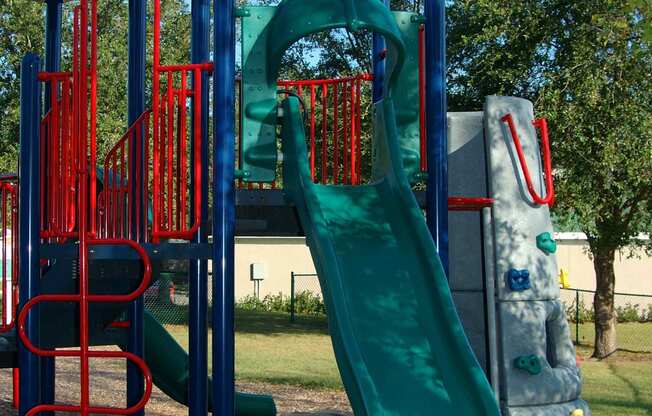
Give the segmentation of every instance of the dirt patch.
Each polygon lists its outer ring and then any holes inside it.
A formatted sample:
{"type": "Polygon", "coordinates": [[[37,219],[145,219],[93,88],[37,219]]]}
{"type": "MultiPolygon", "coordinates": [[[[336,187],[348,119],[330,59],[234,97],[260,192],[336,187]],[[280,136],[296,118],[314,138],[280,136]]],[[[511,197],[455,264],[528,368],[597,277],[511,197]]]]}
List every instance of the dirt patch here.
{"type": "MultiPolygon", "coordinates": [[[[336,414],[341,415],[353,415],[345,392],[333,390],[311,390],[294,386],[242,382],[237,385],[239,391],[263,394],[271,394],[274,398],[280,415],[336,414]]],[[[126,376],[124,361],[95,359],[90,361],[91,371],[91,402],[95,405],[114,407],[123,407],[126,400],[126,376]]],[[[56,402],[60,404],[76,404],[79,400],[79,362],[75,359],[57,359],[57,370],[56,402]]],[[[148,416],[187,416],[187,408],[173,401],[158,389],[154,388],[153,393],[145,411],[148,416]]],[[[12,407],[12,371],[4,368],[0,373],[0,415],[16,415],[17,413],[12,407]]]]}

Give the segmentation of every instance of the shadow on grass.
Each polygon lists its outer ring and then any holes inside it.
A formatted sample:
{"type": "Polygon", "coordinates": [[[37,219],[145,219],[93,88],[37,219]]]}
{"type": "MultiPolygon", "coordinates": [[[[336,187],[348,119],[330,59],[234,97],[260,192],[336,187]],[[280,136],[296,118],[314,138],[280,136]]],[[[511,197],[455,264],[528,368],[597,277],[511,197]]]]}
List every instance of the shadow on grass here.
{"type": "MultiPolygon", "coordinates": [[[[631,391],[634,397],[634,402],[626,404],[618,401],[610,401],[604,400],[604,404],[615,406],[631,407],[634,406],[645,411],[648,415],[652,416],[652,403],[644,401],[646,397],[642,394],[640,389],[634,382],[618,371],[618,369],[614,363],[606,361],[609,369],[609,370],[615,377],[623,382],[631,391]]],[[[599,403],[603,400],[594,400],[593,403],[599,403]]]]}
{"type": "Polygon", "coordinates": [[[272,312],[261,312],[241,310],[236,310],[236,320],[235,324],[236,332],[241,333],[268,335],[292,334],[295,335],[307,334],[318,334],[329,335],[328,324],[325,317],[302,316],[297,316],[294,323],[290,322],[290,315],[286,313],[272,312]]]}

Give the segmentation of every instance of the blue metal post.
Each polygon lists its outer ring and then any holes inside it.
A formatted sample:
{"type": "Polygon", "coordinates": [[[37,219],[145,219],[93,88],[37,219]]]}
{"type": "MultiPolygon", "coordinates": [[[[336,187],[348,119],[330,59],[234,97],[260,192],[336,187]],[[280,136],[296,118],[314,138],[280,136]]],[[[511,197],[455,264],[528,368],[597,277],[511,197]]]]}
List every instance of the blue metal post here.
{"type": "MultiPolygon", "coordinates": [[[[20,307],[40,293],[40,260],[39,255],[40,247],[40,162],[39,130],[40,122],[40,87],[37,77],[41,62],[37,55],[29,54],[23,58],[21,69],[20,157],[19,162],[20,185],[19,190],[19,224],[20,238],[19,243],[20,289],[20,307]]],[[[20,394],[19,415],[23,416],[33,407],[41,403],[39,358],[27,350],[22,342],[19,342],[20,394]]],[[[39,327],[38,306],[35,306],[26,319],[26,335],[34,345],[39,345],[39,327]]]]}
{"type": "MultiPolygon", "coordinates": [[[[208,264],[206,260],[190,260],[189,277],[190,306],[189,317],[189,416],[206,416],[208,411],[208,322],[207,318],[208,302],[207,296],[208,290],[208,264]]],[[[203,72],[201,76],[201,161],[194,160],[194,152],[191,156],[191,167],[200,162],[202,168],[201,189],[202,200],[201,207],[201,225],[193,240],[196,243],[208,243],[207,225],[208,203],[208,166],[209,162],[208,157],[208,117],[209,99],[208,76],[203,72]]],[[[192,63],[204,63],[209,61],[209,44],[210,0],[192,0],[191,6],[192,28],[192,38],[191,55],[192,63]]],[[[194,222],[194,186],[191,186],[190,202],[191,222],[194,222]]],[[[194,129],[191,138],[191,147],[194,147],[194,129]]],[[[197,110],[193,107],[193,113],[197,110]]]]}
{"type": "Polygon", "coordinates": [[[235,152],[235,94],[235,35],[234,0],[214,0],[214,51],[213,58],[215,65],[213,75],[214,94],[213,99],[213,159],[214,182],[213,187],[213,344],[213,414],[223,416],[234,416],[235,389],[234,384],[234,239],[235,229],[235,191],[234,186],[235,152]]]}
{"type": "MultiPolygon", "coordinates": [[[[129,125],[133,124],[144,111],[145,99],[145,61],[146,11],[146,0],[129,0],[128,49],[128,121],[129,125]]],[[[142,357],[144,353],[144,323],[143,319],[144,309],[143,298],[141,297],[129,305],[128,316],[130,323],[128,338],[128,351],[142,357]]],[[[134,406],[141,398],[144,391],[144,380],[141,371],[132,363],[128,361],[127,370],[127,406],[134,406]]],[[[142,229],[140,234],[142,239],[147,226],[147,203],[143,201],[138,201],[140,208],[142,229]]],[[[131,180],[132,187],[130,191],[135,194],[138,186],[144,191],[142,180],[144,175],[140,174],[141,183],[131,180]]],[[[130,146],[131,158],[135,170],[136,158],[136,150],[135,146],[130,146]]],[[[143,149],[144,143],[144,135],[140,134],[140,148],[143,149]]],[[[132,218],[136,218],[136,204],[132,206],[132,218]]],[[[134,221],[132,232],[136,235],[136,221],[134,221]]],[[[143,415],[145,411],[141,410],[134,415],[143,415]]],[[[143,159],[144,152],[140,152],[143,159]]],[[[141,162],[140,167],[145,166],[141,162]]],[[[142,191],[140,195],[146,195],[142,191]]]]}
{"type": "MultiPolygon", "coordinates": [[[[61,30],[62,0],[47,0],[46,19],[45,66],[45,70],[49,72],[56,72],[60,71],[61,65],[61,30]]],[[[54,357],[45,357],[41,359],[41,374],[42,404],[53,404],[55,399],[55,387],[56,365],[54,357]]],[[[45,89],[44,110],[46,114],[50,109],[51,103],[50,99],[51,91],[50,87],[45,89]]],[[[43,416],[54,416],[54,412],[42,412],[43,416]]]]}
{"type": "Polygon", "coordinates": [[[427,219],[429,228],[438,249],[439,255],[445,271],[448,276],[448,177],[447,154],[448,149],[447,126],[446,60],[446,35],[445,0],[425,0],[426,30],[426,116],[428,175],[427,198],[427,219]]]}
{"type": "MultiPolygon", "coordinates": [[[[385,63],[386,59],[383,55],[386,45],[384,38],[380,34],[374,33],[373,36],[373,46],[372,55],[374,77],[373,86],[373,99],[374,103],[380,101],[383,97],[384,93],[385,71],[385,63]]],[[[389,0],[380,0],[389,8],[390,5],[389,0]]]]}

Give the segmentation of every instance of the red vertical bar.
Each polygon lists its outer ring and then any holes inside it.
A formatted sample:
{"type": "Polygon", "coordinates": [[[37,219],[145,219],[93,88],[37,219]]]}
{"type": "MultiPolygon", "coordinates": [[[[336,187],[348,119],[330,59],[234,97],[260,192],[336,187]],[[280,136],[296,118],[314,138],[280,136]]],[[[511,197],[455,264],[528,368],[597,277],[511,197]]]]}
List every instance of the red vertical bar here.
{"type": "Polygon", "coordinates": [[[18,409],[20,402],[20,380],[19,382],[20,376],[20,372],[18,368],[14,368],[12,373],[13,379],[13,408],[18,409]]]}
{"type": "Polygon", "coordinates": [[[144,212],[144,229],[145,233],[143,237],[145,242],[149,242],[149,236],[147,224],[148,224],[149,212],[149,145],[150,113],[147,113],[145,117],[144,140],[144,160],[143,173],[144,177],[143,179],[144,187],[143,192],[144,198],[143,196],[144,206],[143,204],[144,212]]]}
{"type": "MultiPolygon", "coordinates": [[[[153,164],[152,170],[153,188],[152,194],[153,208],[152,235],[156,235],[159,229],[161,221],[160,190],[160,178],[158,169],[160,164],[159,155],[160,133],[159,126],[161,124],[161,118],[159,114],[159,96],[160,82],[159,77],[160,55],[160,1],[154,1],[153,43],[152,102],[152,132],[153,138],[152,142],[153,164]]],[[[158,242],[158,238],[153,238],[153,242],[158,242]]]]}
{"type": "Polygon", "coordinates": [[[180,114],[179,113],[180,135],[179,141],[180,143],[180,192],[180,208],[179,210],[181,214],[180,219],[180,228],[185,227],[187,223],[186,216],[186,208],[187,204],[186,200],[187,186],[187,151],[186,132],[187,128],[186,123],[186,99],[187,95],[186,86],[186,72],[181,70],[181,87],[182,93],[179,100],[180,114]]]}
{"type": "Polygon", "coordinates": [[[68,232],[72,231],[70,224],[70,217],[69,213],[70,201],[70,153],[72,149],[70,149],[69,126],[69,80],[64,80],[61,85],[62,91],[61,90],[62,126],[62,199],[63,223],[64,231],[68,232]]]}
{"type": "Polygon", "coordinates": [[[355,100],[356,102],[354,83],[355,82],[351,81],[350,86],[351,90],[350,99],[350,109],[351,113],[350,118],[351,122],[350,137],[350,158],[351,156],[350,168],[351,184],[356,184],[356,178],[355,174],[356,170],[356,145],[355,141],[356,121],[355,100]]]}
{"type": "Polygon", "coordinates": [[[166,121],[167,117],[167,101],[163,98],[161,101],[160,117],[161,115],[160,126],[161,130],[160,135],[160,161],[157,173],[160,179],[160,185],[161,185],[159,194],[156,196],[159,200],[160,214],[159,220],[160,220],[159,226],[161,230],[166,230],[165,221],[166,209],[165,202],[166,182],[165,170],[167,155],[166,149],[167,143],[167,125],[166,121]]]}
{"type": "MultiPolygon", "coordinates": [[[[41,205],[40,209],[41,213],[41,229],[44,231],[48,230],[48,222],[46,221],[47,215],[46,216],[47,208],[45,198],[45,190],[48,184],[47,182],[45,164],[46,157],[41,157],[40,164],[40,178],[43,178],[40,185],[40,197],[41,205]]],[[[47,114],[44,119],[40,124],[40,134],[39,136],[40,154],[45,156],[45,152],[46,144],[47,137],[45,135],[46,133],[45,124],[46,126],[47,114]]]]}
{"type": "Polygon", "coordinates": [[[166,197],[167,211],[167,227],[170,232],[173,228],[173,206],[174,198],[173,194],[174,190],[174,170],[173,166],[174,154],[174,106],[172,90],[173,86],[173,74],[170,70],[167,75],[167,136],[167,193],[166,197]]]}
{"type": "Polygon", "coordinates": [[[356,183],[360,185],[361,152],[361,148],[360,144],[361,136],[361,79],[359,76],[356,80],[357,85],[356,86],[356,143],[356,183]]]}
{"type": "Polygon", "coordinates": [[[342,99],[343,137],[343,142],[342,144],[343,148],[343,152],[342,156],[343,160],[343,184],[350,184],[349,170],[348,141],[350,126],[348,107],[349,98],[349,94],[348,83],[342,81],[342,87],[343,95],[342,99]]]}
{"type": "Polygon", "coordinates": [[[310,97],[311,101],[310,116],[310,162],[311,176],[313,183],[315,180],[315,171],[316,149],[315,127],[316,123],[316,105],[315,86],[313,83],[310,87],[310,97]]]}
{"type": "Polygon", "coordinates": [[[425,26],[421,25],[419,29],[419,40],[418,44],[419,54],[419,102],[420,144],[420,170],[423,172],[427,171],[426,128],[426,95],[425,58],[425,26]]]}
{"type": "Polygon", "coordinates": [[[193,167],[194,181],[194,223],[198,225],[201,219],[202,187],[202,168],[201,164],[202,130],[201,116],[202,108],[202,78],[201,70],[195,68],[194,73],[194,110],[193,114],[194,118],[193,122],[194,124],[194,158],[195,162],[193,167]]]}
{"type": "Polygon", "coordinates": [[[90,129],[90,162],[89,177],[90,187],[89,194],[90,229],[91,235],[95,236],[96,230],[96,222],[95,218],[96,206],[96,176],[97,154],[96,136],[97,114],[97,21],[97,0],[91,0],[91,71],[90,79],[91,89],[91,106],[90,110],[91,114],[90,129]]]}
{"type": "Polygon", "coordinates": [[[334,83],[333,86],[333,125],[332,129],[333,163],[333,182],[336,186],[339,181],[339,152],[338,139],[339,131],[338,108],[338,84],[334,83]]]}
{"type": "MultiPolygon", "coordinates": [[[[2,222],[2,227],[1,231],[2,235],[2,309],[2,328],[5,329],[7,325],[7,296],[10,295],[6,289],[7,285],[7,257],[8,259],[7,249],[7,191],[3,183],[0,183],[1,200],[2,222]]],[[[16,236],[12,235],[12,239],[16,238],[16,236]]]]}
{"type": "Polygon", "coordinates": [[[126,168],[126,143],[124,140],[120,147],[120,181],[118,197],[119,195],[119,238],[125,238],[125,226],[130,226],[126,223],[126,219],[125,213],[127,197],[127,190],[129,186],[130,178],[126,176],[128,171],[126,168]]]}
{"type": "Polygon", "coordinates": [[[322,184],[326,184],[328,179],[328,169],[327,160],[328,156],[327,117],[328,110],[327,107],[327,103],[328,87],[325,83],[322,87],[322,162],[321,160],[322,169],[321,176],[322,184]]]}
{"type": "Polygon", "coordinates": [[[61,231],[59,206],[60,192],[59,186],[61,185],[59,180],[61,151],[60,144],[59,127],[58,82],[54,77],[49,81],[50,95],[50,118],[48,131],[50,138],[49,146],[46,150],[48,155],[48,162],[51,169],[50,184],[48,188],[48,201],[51,209],[50,213],[51,217],[50,220],[57,232],[61,231]]]}

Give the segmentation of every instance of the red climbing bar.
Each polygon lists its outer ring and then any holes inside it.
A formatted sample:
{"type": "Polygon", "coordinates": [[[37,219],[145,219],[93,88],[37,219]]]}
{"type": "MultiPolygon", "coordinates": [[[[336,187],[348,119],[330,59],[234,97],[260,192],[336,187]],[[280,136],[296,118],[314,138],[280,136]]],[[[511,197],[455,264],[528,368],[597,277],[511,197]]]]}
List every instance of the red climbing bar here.
{"type": "Polygon", "coordinates": [[[448,207],[450,211],[481,211],[482,209],[492,207],[495,201],[493,198],[477,197],[478,198],[460,197],[450,197],[448,200],[448,207]]]}
{"type": "Polygon", "coordinates": [[[315,171],[316,149],[316,138],[315,133],[316,119],[315,121],[316,113],[315,109],[316,107],[316,101],[315,90],[316,86],[312,83],[310,86],[310,97],[311,101],[310,112],[310,162],[311,176],[313,183],[315,180],[315,171]]]}
{"type": "Polygon", "coordinates": [[[551,153],[548,132],[547,121],[544,119],[538,119],[533,122],[535,128],[541,129],[541,145],[543,153],[544,171],[546,192],[546,196],[540,196],[535,189],[522,146],[515,124],[512,114],[506,114],[501,120],[507,123],[512,137],[528,191],[536,204],[543,205],[547,205],[552,206],[554,203],[555,195],[552,171],[551,153]]]}

